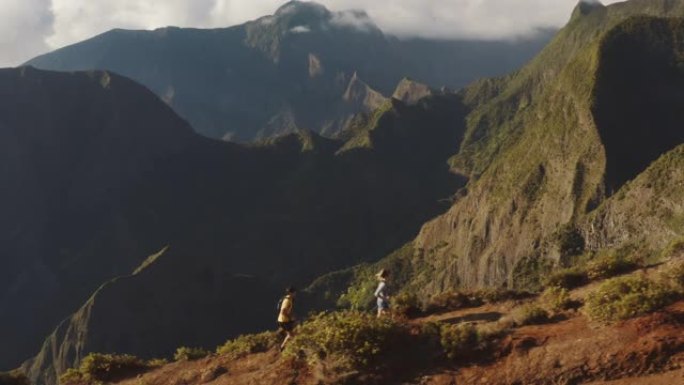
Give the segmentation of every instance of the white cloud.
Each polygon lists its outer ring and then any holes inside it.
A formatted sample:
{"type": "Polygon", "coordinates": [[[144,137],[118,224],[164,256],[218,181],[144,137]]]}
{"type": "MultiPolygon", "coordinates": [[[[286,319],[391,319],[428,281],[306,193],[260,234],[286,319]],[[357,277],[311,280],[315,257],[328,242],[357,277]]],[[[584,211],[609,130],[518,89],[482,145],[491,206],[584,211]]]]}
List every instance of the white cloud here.
{"type": "Polygon", "coordinates": [[[298,25],[290,29],[290,32],[295,34],[306,33],[311,32],[311,28],[307,26],[302,25],[298,25]]]}
{"type": "MultiPolygon", "coordinates": [[[[287,0],[0,0],[0,65],[16,65],[45,50],[74,43],[114,28],[150,29],[172,25],[184,27],[222,27],[237,24],[272,13],[287,0]]],[[[402,36],[479,38],[490,39],[525,35],[540,27],[559,27],[567,21],[577,0],[318,0],[333,11],[356,9],[365,10],[373,21],[384,31],[402,36]]],[[[333,21],[338,24],[364,28],[371,27],[370,21],[351,11],[336,15],[333,21]]],[[[605,0],[606,5],[618,0],[605,0]]]]}
{"type": "Polygon", "coordinates": [[[347,10],[334,13],[331,23],[336,26],[354,28],[363,31],[368,31],[376,27],[373,21],[365,12],[355,11],[348,11],[347,10]]]}
{"type": "Polygon", "coordinates": [[[50,5],[50,0],[0,0],[0,67],[15,65],[28,58],[44,52],[49,48],[45,41],[45,37],[53,33],[52,28],[53,16],[50,5]]]}

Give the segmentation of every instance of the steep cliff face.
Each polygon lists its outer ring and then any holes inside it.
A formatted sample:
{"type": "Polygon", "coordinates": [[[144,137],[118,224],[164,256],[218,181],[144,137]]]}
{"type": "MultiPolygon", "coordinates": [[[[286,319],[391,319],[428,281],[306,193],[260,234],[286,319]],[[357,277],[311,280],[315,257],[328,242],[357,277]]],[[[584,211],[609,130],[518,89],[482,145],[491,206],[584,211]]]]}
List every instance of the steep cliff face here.
{"type": "Polygon", "coordinates": [[[194,136],[190,127],[149,91],[129,80],[106,72],[60,74],[22,68],[0,71],[0,173],[0,210],[3,214],[0,223],[0,337],[10,349],[0,349],[0,365],[7,368],[17,364],[36,350],[42,338],[67,314],[81,303],[91,291],[105,279],[129,271],[140,262],[141,255],[148,254],[162,242],[154,230],[143,236],[138,225],[143,222],[155,223],[155,215],[140,206],[148,197],[131,195],[133,186],[140,183],[168,157],[183,151],[194,136]]]}
{"type": "Polygon", "coordinates": [[[625,185],[620,191],[594,211],[580,224],[588,247],[594,249],[632,245],[642,248],[647,252],[655,253],[684,240],[684,146],[680,145],[657,160],[643,173],[625,185]]]}
{"type": "MultiPolygon", "coordinates": [[[[413,252],[391,257],[383,263],[411,269],[406,279],[408,285],[424,297],[457,287],[501,286],[525,287],[555,266],[568,263],[569,252],[560,240],[566,232],[586,234],[586,248],[592,250],[642,238],[645,249],[655,250],[681,234],[681,229],[666,228],[665,217],[672,217],[668,223],[677,223],[679,205],[670,197],[652,197],[667,215],[659,219],[643,211],[644,223],[659,222],[653,235],[633,215],[634,225],[617,213],[616,193],[627,181],[636,177],[661,155],[684,141],[684,117],[676,106],[681,105],[681,47],[677,42],[683,32],[680,16],[684,15],[684,6],[681,2],[636,0],[607,7],[598,6],[575,13],[569,23],[542,53],[527,66],[505,78],[478,81],[460,93],[471,111],[466,118],[467,130],[459,152],[450,159],[452,171],[469,175],[471,179],[449,211],[426,224],[412,245],[413,252]],[[594,229],[584,231],[587,221],[594,223],[594,229]],[[634,226],[642,229],[635,232],[625,230],[634,226]],[[600,210],[592,214],[606,199],[600,210]]],[[[677,189],[679,185],[675,177],[664,181],[668,189],[677,189]]],[[[676,174],[675,164],[667,168],[676,174]]]]}
{"type": "MultiPolygon", "coordinates": [[[[530,66],[507,80],[494,102],[477,107],[469,117],[471,138],[453,160],[454,165],[467,172],[482,173],[477,181],[468,186],[468,195],[452,207],[448,213],[427,224],[416,240],[417,253],[434,269],[433,279],[424,286],[425,292],[438,292],[453,286],[519,286],[519,277],[543,265],[559,263],[562,252],[556,238],[561,228],[579,221],[608,195],[639,174],[660,155],[684,141],[684,117],[676,106],[682,103],[681,92],[674,89],[681,76],[680,47],[675,43],[682,32],[681,19],[636,18],[620,21],[629,6],[636,13],[649,12],[639,6],[653,3],[631,2],[606,8],[596,8],[595,12],[575,19],[530,66]],[[549,55],[576,50],[565,58],[567,64],[559,65],[549,55]]],[[[680,15],[682,9],[669,7],[667,14],[680,15]]]]}

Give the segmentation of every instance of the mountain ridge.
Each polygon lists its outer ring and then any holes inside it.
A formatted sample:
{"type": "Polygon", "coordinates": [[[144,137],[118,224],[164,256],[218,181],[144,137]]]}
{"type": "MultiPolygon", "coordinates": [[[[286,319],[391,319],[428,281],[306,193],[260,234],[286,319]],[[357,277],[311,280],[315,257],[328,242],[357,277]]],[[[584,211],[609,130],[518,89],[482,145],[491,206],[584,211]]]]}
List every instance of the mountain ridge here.
{"type": "Polygon", "coordinates": [[[151,89],[191,123],[198,132],[206,136],[245,142],[307,128],[331,137],[341,132],[353,115],[367,112],[363,105],[349,106],[343,100],[348,82],[355,74],[378,93],[389,96],[403,76],[410,76],[435,88],[446,86],[457,89],[477,77],[505,73],[529,59],[550,37],[550,32],[543,32],[531,39],[515,42],[445,41],[420,39],[402,40],[386,35],[376,27],[368,15],[359,11],[330,11],[316,3],[288,2],[272,15],[232,27],[203,30],[199,29],[165,28],[152,31],[133,31],[115,30],[35,58],[26,63],[38,68],[63,71],[105,69],[130,77],[151,89]]]}

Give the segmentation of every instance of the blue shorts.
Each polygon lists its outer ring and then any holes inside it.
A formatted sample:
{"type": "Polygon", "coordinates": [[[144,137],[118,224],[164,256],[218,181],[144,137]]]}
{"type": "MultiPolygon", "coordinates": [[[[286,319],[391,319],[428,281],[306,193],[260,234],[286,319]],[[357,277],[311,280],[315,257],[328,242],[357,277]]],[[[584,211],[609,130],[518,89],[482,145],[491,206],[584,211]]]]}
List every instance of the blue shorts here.
{"type": "Polygon", "coordinates": [[[390,306],[389,301],[386,300],[381,298],[377,298],[377,305],[378,309],[385,310],[389,309],[390,306]]]}

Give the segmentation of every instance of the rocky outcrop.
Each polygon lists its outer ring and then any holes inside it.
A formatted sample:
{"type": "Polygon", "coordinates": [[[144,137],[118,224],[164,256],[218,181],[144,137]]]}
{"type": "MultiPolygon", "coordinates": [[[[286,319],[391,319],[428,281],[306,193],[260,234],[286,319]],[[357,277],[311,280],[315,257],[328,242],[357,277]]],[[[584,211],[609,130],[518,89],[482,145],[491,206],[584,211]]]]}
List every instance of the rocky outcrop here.
{"type": "Polygon", "coordinates": [[[367,84],[361,80],[356,72],[354,72],[344,93],[343,98],[345,102],[358,106],[352,110],[369,113],[381,108],[383,104],[387,102],[388,99],[380,93],[374,90],[367,84]]]}
{"type": "Polygon", "coordinates": [[[433,94],[433,91],[427,85],[419,83],[407,78],[403,78],[399,83],[392,95],[392,97],[410,105],[414,105],[421,99],[433,94]]]}

